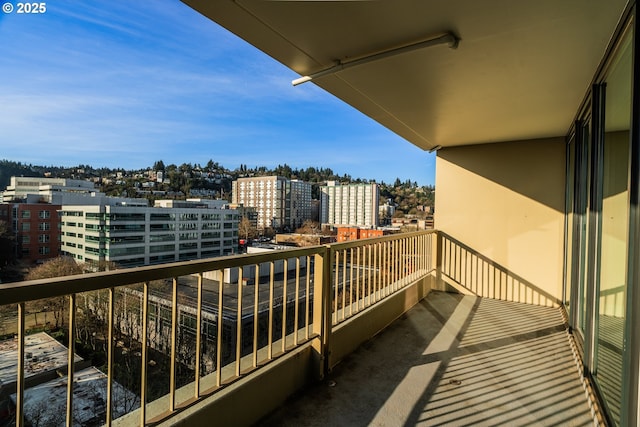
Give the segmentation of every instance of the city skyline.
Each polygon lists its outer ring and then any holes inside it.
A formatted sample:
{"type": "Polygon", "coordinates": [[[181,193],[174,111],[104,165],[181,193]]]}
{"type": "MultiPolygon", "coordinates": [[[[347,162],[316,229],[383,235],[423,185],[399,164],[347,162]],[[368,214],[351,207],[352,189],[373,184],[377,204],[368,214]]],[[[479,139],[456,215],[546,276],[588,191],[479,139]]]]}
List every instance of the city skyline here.
{"type": "Polygon", "coordinates": [[[88,164],[94,167],[141,169],[161,159],[167,164],[205,163],[209,158],[232,170],[240,165],[273,167],[285,163],[294,168],[321,167],[330,168],[337,174],[389,182],[396,179],[416,181],[421,185],[433,185],[435,178],[435,155],[424,152],[314,85],[290,86],[296,74],[178,1],[163,0],[149,4],[122,2],[77,3],[62,1],[47,4],[46,13],[34,15],[0,13],[0,37],[11,42],[0,46],[0,68],[4,77],[0,83],[0,117],[2,158],[24,163],[69,166],[88,164]]]}

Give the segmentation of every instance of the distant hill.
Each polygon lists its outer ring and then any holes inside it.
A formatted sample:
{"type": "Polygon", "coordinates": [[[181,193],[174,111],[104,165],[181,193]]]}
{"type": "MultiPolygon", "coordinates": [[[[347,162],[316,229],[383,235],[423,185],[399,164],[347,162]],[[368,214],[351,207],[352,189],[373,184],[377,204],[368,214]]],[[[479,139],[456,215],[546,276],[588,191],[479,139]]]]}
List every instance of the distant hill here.
{"type": "MultiPolygon", "coordinates": [[[[341,176],[336,174],[329,168],[317,167],[293,168],[286,164],[271,169],[263,166],[252,168],[243,165],[233,170],[228,169],[211,159],[205,165],[185,163],[179,165],[171,164],[165,165],[162,160],[156,161],[151,167],[137,170],[125,170],[121,168],[94,168],[88,165],[81,165],[70,167],[29,165],[9,160],[0,160],[0,190],[4,190],[9,183],[11,176],[24,176],[41,177],[46,175],[52,177],[93,180],[101,190],[110,195],[121,196],[139,197],[138,191],[144,183],[150,181],[150,172],[163,171],[168,183],[154,184],[154,189],[181,194],[175,198],[182,198],[192,196],[201,197],[201,194],[215,194],[215,197],[228,198],[231,192],[231,181],[244,177],[279,175],[291,179],[298,179],[313,183],[320,183],[331,180],[346,183],[372,183],[377,181],[372,179],[354,178],[347,174],[341,176]]],[[[409,180],[402,182],[397,178],[393,183],[378,182],[381,202],[389,200],[396,204],[398,210],[406,214],[414,214],[422,212],[422,206],[434,207],[435,188],[431,186],[421,186],[409,180]]],[[[313,186],[313,198],[319,198],[319,186],[313,186]]],[[[146,198],[166,197],[147,193],[146,198]]]]}
{"type": "Polygon", "coordinates": [[[21,163],[8,160],[0,160],[0,189],[4,190],[10,183],[10,177],[15,176],[40,177],[44,176],[42,171],[39,171],[31,165],[21,163]]]}

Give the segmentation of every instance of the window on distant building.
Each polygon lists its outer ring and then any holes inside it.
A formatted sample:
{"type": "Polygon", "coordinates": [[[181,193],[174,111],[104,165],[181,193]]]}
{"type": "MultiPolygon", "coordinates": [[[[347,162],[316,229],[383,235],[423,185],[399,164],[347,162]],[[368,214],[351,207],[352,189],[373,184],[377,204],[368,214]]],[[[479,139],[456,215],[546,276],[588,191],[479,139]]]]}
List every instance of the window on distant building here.
{"type": "Polygon", "coordinates": [[[22,231],[30,231],[30,223],[22,223],[21,226],[22,231]]]}
{"type": "Polygon", "coordinates": [[[39,250],[39,254],[41,255],[45,255],[50,253],[50,248],[48,247],[40,247],[39,250]]]}
{"type": "Polygon", "coordinates": [[[42,234],[38,236],[38,239],[39,243],[48,243],[49,241],[49,235],[43,234],[42,234]]]}
{"type": "Polygon", "coordinates": [[[24,244],[29,244],[30,242],[30,236],[28,235],[25,235],[21,236],[21,243],[24,244]]]}
{"type": "Polygon", "coordinates": [[[39,210],[39,218],[42,219],[46,219],[50,218],[50,211],[45,210],[41,210],[40,212],[39,210]]]}
{"type": "Polygon", "coordinates": [[[31,217],[30,212],[29,210],[23,210],[21,213],[21,217],[24,218],[29,218],[31,217]]]}
{"type": "Polygon", "coordinates": [[[41,231],[46,231],[50,230],[50,224],[45,222],[41,222],[43,223],[39,223],[38,229],[41,231]]]}

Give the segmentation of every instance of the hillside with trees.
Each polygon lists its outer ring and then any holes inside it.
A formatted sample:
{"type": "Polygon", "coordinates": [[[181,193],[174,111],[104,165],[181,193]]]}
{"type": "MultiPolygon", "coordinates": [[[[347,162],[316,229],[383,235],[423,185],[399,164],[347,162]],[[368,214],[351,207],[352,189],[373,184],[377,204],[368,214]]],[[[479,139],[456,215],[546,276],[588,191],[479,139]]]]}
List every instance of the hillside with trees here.
{"type": "MultiPolygon", "coordinates": [[[[189,197],[214,198],[231,199],[232,181],[242,177],[251,177],[277,175],[292,179],[298,179],[313,183],[320,183],[331,180],[343,183],[379,183],[381,203],[389,200],[396,205],[398,212],[406,214],[415,214],[421,212],[421,207],[426,206],[433,208],[435,193],[433,186],[421,186],[409,180],[403,182],[398,178],[392,183],[364,178],[354,178],[349,174],[338,175],[330,168],[319,167],[293,168],[285,163],[274,168],[268,168],[264,166],[249,167],[244,163],[234,170],[226,168],[211,158],[205,163],[165,164],[164,160],[156,160],[151,167],[135,170],[127,170],[120,168],[95,168],[89,165],[80,165],[71,167],[30,165],[8,160],[0,160],[0,189],[4,189],[8,184],[11,176],[42,176],[87,180],[95,182],[98,189],[111,196],[144,197],[152,201],[156,199],[167,198],[183,199],[189,197]],[[158,178],[161,171],[162,181],[158,178]]],[[[314,186],[312,197],[319,198],[319,186],[314,186]]]]}

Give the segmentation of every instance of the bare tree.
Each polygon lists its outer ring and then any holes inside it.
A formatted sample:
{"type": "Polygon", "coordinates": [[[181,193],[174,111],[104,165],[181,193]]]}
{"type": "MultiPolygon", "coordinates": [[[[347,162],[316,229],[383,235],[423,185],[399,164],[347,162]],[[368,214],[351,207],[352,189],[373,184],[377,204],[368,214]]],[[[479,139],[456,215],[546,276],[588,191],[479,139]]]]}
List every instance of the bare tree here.
{"type": "Polygon", "coordinates": [[[242,217],[238,225],[238,231],[241,236],[245,239],[254,238],[257,234],[256,228],[248,218],[242,217]]]}
{"type": "MultiPolygon", "coordinates": [[[[57,257],[31,269],[27,275],[25,280],[33,280],[51,278],[71,275],[82,274],[83,270],[82,266],[78,264],[70,257],[57,257]]],[[[44,311],[53,313],[56,328],[64,325],[64,315],[67,304],[64,297],[56,297],[33,301],[27,305],[28,311],[36,313],[44,311]]]]}
{"type": "Polygon", "coordinates": [[[320,225],[318,222],[310,220],[305,220],[301,227],[296,230],[296,233],[305,234],[310,234],[315,235],[320,233],[321,229],[320,225]]]}

